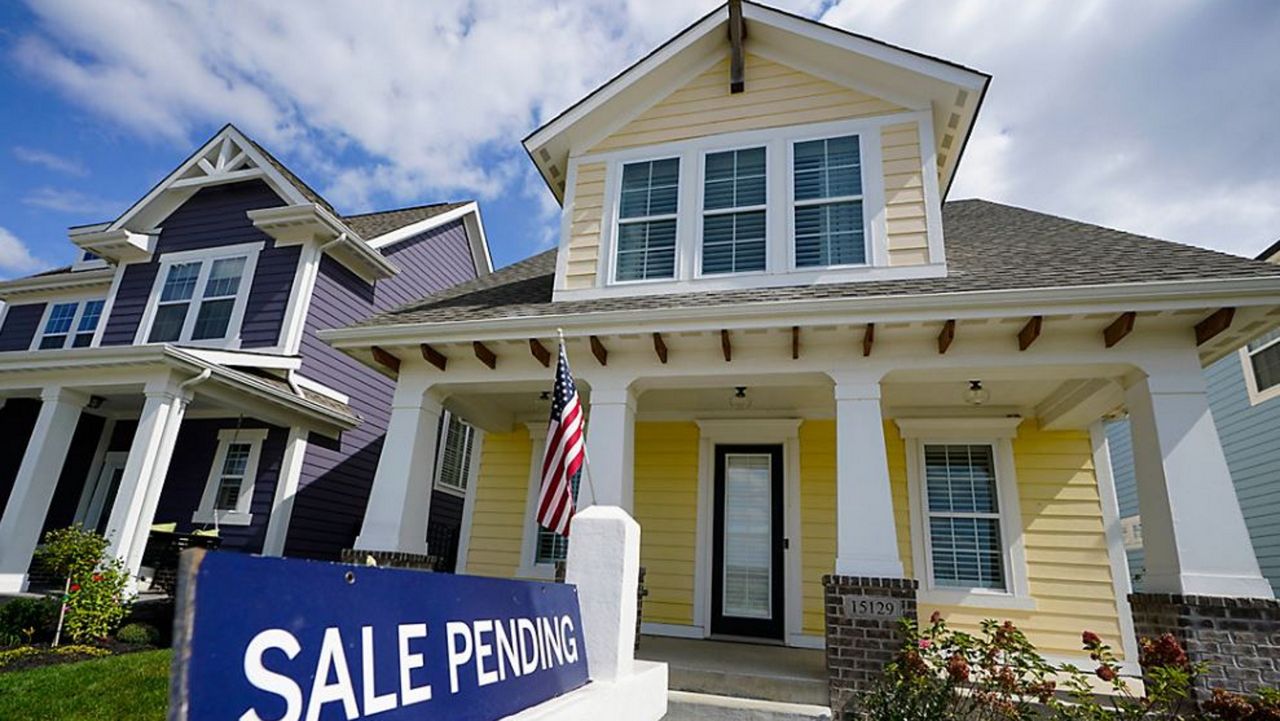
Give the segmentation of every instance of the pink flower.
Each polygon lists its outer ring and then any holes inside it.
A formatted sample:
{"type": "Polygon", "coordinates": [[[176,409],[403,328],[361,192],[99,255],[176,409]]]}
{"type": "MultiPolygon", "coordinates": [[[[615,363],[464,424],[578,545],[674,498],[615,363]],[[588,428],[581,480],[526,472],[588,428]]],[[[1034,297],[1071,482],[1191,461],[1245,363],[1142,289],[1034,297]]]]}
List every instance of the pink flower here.
{"type": "Polygon", "coordinates": [[[920,649],[929,649],[932,645],[932,641],[929,639],[919,639],[918,645],[920,649]]]}

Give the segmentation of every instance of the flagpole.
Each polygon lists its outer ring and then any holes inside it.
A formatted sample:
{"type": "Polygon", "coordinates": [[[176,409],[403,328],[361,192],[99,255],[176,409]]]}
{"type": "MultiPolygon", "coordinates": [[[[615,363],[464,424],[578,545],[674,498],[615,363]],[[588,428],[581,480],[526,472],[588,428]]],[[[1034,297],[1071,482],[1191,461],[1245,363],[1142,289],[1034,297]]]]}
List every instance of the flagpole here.
{"type": "MultiPolygon", "coordinates": [[[[585,478],[590,492],[593,505],[597,504],[598,498],[595,490],[590,471],[590,461],[585,439],[584,437],[582,474],[585,478]]],[[[562,328],[557,328],[558,335],[561,348],[567,356],[567,349],[565,346],[565,340],[562,328]]],[[[575,506],[577,505],[575,498],[575,506]]]]}

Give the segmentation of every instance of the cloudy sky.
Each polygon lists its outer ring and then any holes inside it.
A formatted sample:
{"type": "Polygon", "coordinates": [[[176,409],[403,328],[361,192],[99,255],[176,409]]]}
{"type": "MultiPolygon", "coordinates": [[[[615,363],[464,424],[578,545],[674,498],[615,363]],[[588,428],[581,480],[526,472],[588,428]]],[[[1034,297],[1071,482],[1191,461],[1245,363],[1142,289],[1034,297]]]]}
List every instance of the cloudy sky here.
{"type": "MultiPolygon", "coordinates": [[[[0,277],[16,276],[71,259],[66,226],[116,217],[225,122],[236,122],[346,213],[461,198],[480,199],[497,264],[508,264],[553,243],[557,209],[518,144],[525,134],[717,4],[717,0],[507,0],[219,2],[51,1],[0,5],[0,94],[0,277]]],[[[1014,0],[778,0],[779,6],[988,72],[995,77],[950,197],[981,197],[1244,255],[1254,255],[1280,236],[1280,3],[1264,0],[1077,0],[1050,3],[1014,0]]]]}

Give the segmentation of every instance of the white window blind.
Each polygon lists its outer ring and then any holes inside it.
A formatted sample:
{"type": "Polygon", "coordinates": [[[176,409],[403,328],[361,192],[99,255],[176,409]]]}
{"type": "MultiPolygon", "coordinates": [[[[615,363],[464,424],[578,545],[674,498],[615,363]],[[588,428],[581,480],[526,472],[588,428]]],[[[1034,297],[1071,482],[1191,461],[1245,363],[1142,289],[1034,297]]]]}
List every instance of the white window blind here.
{"type": "Polygon", "coordinates": [[[627,164],[623,166],[619,213],[615,276],[617,280],[640,280],[673,278],[675,274],[675,257],[679,180],[679,159],[671,158],[627,164]]]}
{"type": "Polygon", "coordinates": [[[764,271],[766,259],[766,152],[764,147],[707,154],[705,162],[703,209],[702,274],[764,271]]]}
{"type": "Polygon", "coordinates": [[[794,238],[795,266],[800,267],[861,264],[867,261],[866,238],[864,226],[860,152],[858,135],[799,142],[793,145],[794,238]]]}
{"type": "Polygon", "coordinates": [[[994,455],[991,445],[944,445],[926,444],[924,449],[925,489],[929,531],[928,535],[934,584],[941,586],[1005,590],[1007,588],[994,455]]]}

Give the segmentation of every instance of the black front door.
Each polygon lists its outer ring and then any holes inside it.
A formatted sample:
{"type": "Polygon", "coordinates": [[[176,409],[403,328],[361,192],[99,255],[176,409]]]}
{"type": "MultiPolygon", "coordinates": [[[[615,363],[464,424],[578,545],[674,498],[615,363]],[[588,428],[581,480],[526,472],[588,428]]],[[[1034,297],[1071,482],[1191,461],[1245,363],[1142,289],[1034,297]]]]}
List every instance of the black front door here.
{"type": "Polygon", "coordinates": [[[783,519],[783,466],[781,445],[717,445],[715,452],[715,488],[711,630],[713,634],[764,638],[781,640],[784,636],[783,519]]]}

